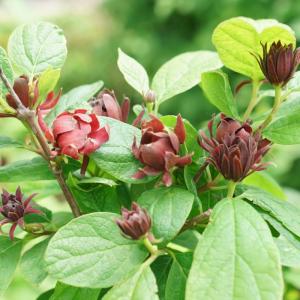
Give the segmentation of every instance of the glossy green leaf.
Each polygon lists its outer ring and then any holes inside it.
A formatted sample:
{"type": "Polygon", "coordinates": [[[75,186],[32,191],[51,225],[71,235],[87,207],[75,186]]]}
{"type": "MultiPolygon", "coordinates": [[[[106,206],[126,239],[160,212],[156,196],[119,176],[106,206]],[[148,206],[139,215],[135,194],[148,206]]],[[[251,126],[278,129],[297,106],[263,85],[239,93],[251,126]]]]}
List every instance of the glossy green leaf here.
{"type": "Polygon", "coordinates": [[[224,21],[217,26],[213,33],[212,40],[224,65],[230,69],[247,76],[255,80],[263,79],[264,77],[253,54],[261,54],[262,51],[261,42],[270,44],[274,41],[280,40],[283,43],[291,43],[295,46],[295,35],[291,28],[274,20],[255,20],[243,17],[237,17],[224,21]]]}
{"type": "Polygon", "coordinates": [[[153,79],[152,88],[155,92],[157,97],[157,101],[160,103],[178,94],[183,93],[199,83],[200,75],[204,72],[221,68],[223,64],[216,53],[211,51],[197,51],[193,52],[189,52],[178,55],[167,62],[158,70],[153,79]]]}
{"type": "Polygon", "coordinates": [[[299,237],[300,237],[300,221],[299,217],[300,213],[300,209],[289,202],[280,200],[272,195],[260,189],[252,187],[248,187],[243,194],[242,193],[239,197],[246,199],[250,201],[254,204],[258,206],[265,211],[281,222],[284,226],[299,237]]]}
{"type": "Polygon", "coordinates": [[[181,188],[173,187],[168,188],[160,188],[147,191],[142,194],[138,200],[139,204],[148,211],[152,219],[152,231],[156,239],[163,238],[164,243],[175,237],[184,224],[191,210],[193,204],[194,196],[193,194],[181,188]]]}
{"type": "Polygon", "coordinates": [[[36,22],[34,23],[22,25],[16,28],[11,35],[8,42],[8,54],[13,66],[15,72],[19,75],[25,74],[32,78],[34,75],[39,74],[48,69],[48,68],[59,69],[63,66],[67,55],[66,40],[61,29],[56,25],[46,22],[36,22]]]}
{"type": "Polygon", "coordinates": [[[149,79],[146,71],[143,66],[134,59],[125,53],[119,48],[118,51],[118,66],[128,84],[130,85],[137,91],[142,95],[144,95],[148,92],[149,88],[149,79]]]}
{"type": "Polygon", "coordinates": [[[24,253],[21,260],[20,265],[21,271],[25,278],[35,284],[40,284],[46,278],[48,274],[45,267],[44,255],[47,247],[50,240],[50,238],[47,238],[35,245],[24,253]]]}
{"type": "Polygon", "coordinates": [[[122,282],[116,285],[110,290],[108,292],[103,298],[103,300],[141,300],[139,299],[148,300],[159,300],[157,293],[158,293],[158,290],[155,277],[152,271],[149,266],[146,267],[142,266],[139,271],[136,272],[133,276],[122,282]]]}
{"type": "Polygon", "coordinates": [[[46,70],[39,76],[38,84],[39,94],[39,102],[43,102],[46,98],[49,92],[53,91],[60,77],[60,69],[54,69],[50,68],[46,70]]]}
{"type": "Polygon", "coordinates": [[[56,116],[65,111],[71,111],[75,109],[89,109],[91,108],[87,101],[91,98],[101,89],[103,85],[103,81],[97,81],[97,82],[90,84],[83,85],[75,88],[71,90],[67,93],[62,96],[57,104],[46,117],[45,119],[48,124],[52,123],[56,116]]]}
{"type": "Polygon", "coordinates": [[[193,300],[199,299],[232,300],[236,299],[251,300],[257,299],[268,300],[277,300],[282,299],[283,293],[283,281],[278,250],[267,225],[258,213],[248,204],[244,201],[239,199],[224,199],[215,206],[209,223],[195,251],[191,270],[188,279],[186,289],[186,299],[193,300]]]}
{"type": "Polygon", "coordinates": [[[72,286],[67,285],[60,282],[59,281],[56,285],[54,292],[51,296],[49,300],[97,300],[100,293],[100,289],[80,288],[72,286]]]}
{"type": "Polygon", "coordinates": [[[141,136],[140,130],[135,127],[117,120],[105,117],[101,117],[101,127],[108,123],[110,130],[110,138],[108,142],[104,144],[94,153],[90,156],[101,169],[117,179],[127,183],[144,183],[155,179],[157,177],[151,176],[146,177],[143,179],[134,179],[133,176],[143,165],[137,160],[136,160],[132,153],[132,146],[134,138],[136,136],[138,144],[141,136]]]}
{"type": "MultiPolygon", "coordinates": [[[[14,77],[14,76],[11,64],[7,55],[6,51],[1,46],[0,49],[0,67],[3,71],[7,78],[11,85],[12,83],[13,85],[14,77]]],[[[7,92],[7,89],[2,81],[0,83],[0,97],[2,96],[3,100],[4,99],[7,92]]]]}
{"type": "Polygon", "coordinates": [[[0,294],[2,294],[8,287],[11,282],[20,258],[22,247],[22,241],[17,239],[16,238],[13,242],[8,237],[0,235],[0,294]]]}
{"type": "Polygon", "coordinates": [[[209,72],[202,73],[201,79],[201,83],[200,85],[209,101],[221,111],[227,115],[232,116],[238,118],[237,106],[235,102],[229,82],[227,74],[221,71],[213,71],[209,72]]]}
{"type": "Polygon", "coordinates": [[[13,163],[0,167],[0,182],[16,182],[40,180],[50,180],[55,179],[49,168],[48,164],[42,157],[36,157],[31,160],[25,160],[17,161],[13,163]]]}
{"type": "Polygon", "coordinates": [[[122,236],[118,227],[115,222],[119,215],[105,212],[99,212],[82,216],[73,220],[58,231],[51,240],[47,249],[45,258],[48,266],[48,271],[51,276],[64,283],[79,287],[99,288],[104,287],[109,287],[126,278],[136,271],[143,262],[148,253],[144,246],[137,243],[122,236]]]}

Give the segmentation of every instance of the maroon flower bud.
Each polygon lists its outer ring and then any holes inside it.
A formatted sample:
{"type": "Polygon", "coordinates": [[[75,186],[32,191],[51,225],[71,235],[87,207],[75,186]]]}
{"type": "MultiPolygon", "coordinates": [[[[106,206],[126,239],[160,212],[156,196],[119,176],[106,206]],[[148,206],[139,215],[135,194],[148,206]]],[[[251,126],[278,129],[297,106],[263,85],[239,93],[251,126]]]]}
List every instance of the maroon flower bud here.
{"type": "Polygon", "coordinates": [[[127,122],[130,109],[130,102],[129,98],[124,98],[124,100],[121,106],[120,106],[114,93],[114,91],[111,91],[107,89],[106,89],[100,93],[99,94],[96,99],[93,99],[89,101],[91,106],[92,106],[92,112],[97,115],[100,116],[106,116],[115,119],[119,120],[126,123],[127,122]]]}
{"type": "Polygon", "coordinates": [[[3,189],[2,198],[2,207],[0,207],[0,212],[5,218],[0,221],[0,230],[3,225],[8,223],[12,223],[9,233],[9,235],[12,241],[14,237],[14,232],[18,224],[22,228],[24,228],[24,215],[35,213],[36,214],[41,214],[42,212],[33,208],[29,203],[36,194],[31,195],[23,201],[24,196],[21,191],[20,187],[18,187],[15,194],[11,194],[7,192],[7,191],[3,189]]]}
{"type": "Polygon", "coordinates": [[[293,44],[286,45],[282,45],[281,41],[276,42],[272,43],[269,50],[267,44],[262,44],[263,51],[262,56],[258,55],[254,55],[257,60],[264,75],[269,82],[274,85],[280,85],[284,86],[293,76],[300,62],[300,48],[293,50],[293,44]]]}
{"type": "Polygon", "coordinates": [[[132,176],[137,179],[143,178],[147,175],[154,176],[163,173],[162,181],[166,186],[170,186],[172,183],[171,170],[175,167],[182,167],[192,162],[191,158],[193,154],[189,154],[184,156],[179,155],[180,144],[183,144],[185,140],[185,128],[181,116],[178,114],[176,126],[173,131],[165,129],[163,124],[157,117],[151,116],[151,121],[144,121],[142,124],[142,139],[138,148],[135,138],[132,147],[132,151],[135,157],[142,162],[145,166],[132,176]]]}
{"type": "Polygon", "coordinates": [[[116,220],[116,222],[119,227],[126,236],[132,238],[133,240],[137,240],[143,237],[149,233],[151,226],[151,219],[146,210],[140,207],[137,203],[133,202],[131,208],[131,210],[125,209],[127,208],[122,208],[122,217],[124,218],[116,220]]]}
{"type": "MultiPolygon", "coordinates": [[[[21,101],[24,106],[29,108],[33,108],[36,103],[38,99],[38,90],[37,81],[34,81],[33,84],[32,91],[29,84],[29,80],[27,76],[23,75],[15,79],[14,83],[13,88],[16,94],[17,94],[21,101]]],[[[7,103],[13,108],[16,109],[17,107],[15,101],[14,101],[12,96],[8,93],[6,96],[7,103]]]]}
{"type": "Polygon", "coordinates": [[[156,98],[155,92],[152,90],[150,90],[145,94],[144,99],[146,103],[154,103],[156,98]]]}
{"type": "Polygon", "coordinates": [[[199,142],[200,146],[210,154],[206,162],[212,165],[227,179],[237,182],[242,180],[247,176],[256,171],[264,170],[268,164],[266,163],[260,163],[262,158],[270,148],[271,143],[267,139],[263,139],[259,133],[254,133],[249,123],[240,124],[239,122],[231,118],[221,114],[221,121],[217,126],[215,138],[213,137],[212,128],[214,120],[213,118],[208,124],[210,136],[209,139],[203,131],[199,132],[202,138],[199,142]]]}
{"type": "Polygon", "coordinates": [[[74,110],[74,113],[69,112],[65,112],[59,115],[54,121],[51,129],[47,127],[47,125],[44,121],[42,115],[39,110],[38,118],[40,127],[44,131],[46,138],[54,145],[54,154],[59,155],[64,154],[76,159],[80,159],[80,154],[87,155],[95,151],[104,143],[108,141],[109,137],[109,130],[107,126],[100,128],[99,120],[95,114],[88,114],[86,110],[79,110],[74,110]]]}

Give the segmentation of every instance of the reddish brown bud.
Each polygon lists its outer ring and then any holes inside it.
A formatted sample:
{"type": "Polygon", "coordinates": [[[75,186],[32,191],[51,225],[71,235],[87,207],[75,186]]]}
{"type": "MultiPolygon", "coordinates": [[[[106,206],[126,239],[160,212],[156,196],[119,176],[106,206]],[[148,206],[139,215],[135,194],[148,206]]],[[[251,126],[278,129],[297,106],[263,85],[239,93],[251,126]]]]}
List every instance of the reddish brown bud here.
{"type": "Polygon", "coordinates": [[[200,146],[210,154],[206,162],[214,166],[226,179],[237,182],[242,180],[255,171],[259,171],[265,169],[268,164],[261,163],[262,158],[270,148],[270,141],[262,138],[260,134],[254,133],[249,123],[240,124],[239,122],[222,114],[221,115],[221,120],[216,129],[216,136],[213,138],[212,128],[213,120],[209,122],[209,128],[210,138],[208,138],[204,132],[200,131],[201,138],[199,141],[200,146]]]}
{"type": "Polygon", "coordinates": [[[255,55],[256,58],[264,75],[269,82],[274,85],[280,85],[284,86],[293,76],[300,62],[300,48],[293,50],[293,44],[286,45],[282,45],[281,41],[273,42],[268,50],[267,43],[262,45],[263,51],[262,56],[258,55],[255,55]]]}
{"type": "Polygon", "coordinates": [[[150,90],[145,94],[144,99],[146,103],[154,103],[156,98],[155,92],[152,90],[150,90]]]}
{"type": "Polygon", "coordinates": [[[116,222],[119,227],[126,236],[131,238],[135,240],[137,240],[143,237],[148,233],[149,233],[151,226],[151,219],[146,210],[140,207],[137,203],[133,202],[131,208],[131,210],[125,209],[127,208],[122,208],[122,217],[124,218],[116,220],[116,222]]]}

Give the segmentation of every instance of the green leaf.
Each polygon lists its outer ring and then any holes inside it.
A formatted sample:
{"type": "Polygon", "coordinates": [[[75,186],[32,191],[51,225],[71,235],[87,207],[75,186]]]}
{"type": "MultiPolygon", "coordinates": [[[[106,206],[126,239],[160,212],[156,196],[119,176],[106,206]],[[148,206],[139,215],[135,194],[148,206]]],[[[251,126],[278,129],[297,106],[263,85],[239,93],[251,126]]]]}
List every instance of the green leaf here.
{"type": "Polygon", "coordinates": [[[271,44],[272,42],[280,40],[282,43],[287,44],[292,43],[294,46],[296,41],[294,33],[291,28],[274,20],[255,20],[243,17],[235,17],[220,23],[213,32],[212,40],[224,65],[230,69],[247,76],[255,80],[259,80],[264,78],[259,66],[253,54],[261,54],[262,52],[261,42],[271,44]]]}
{"type": "Polygon", "coordinates": [[[141,299],[146,300],[159,300],[157,293],[158,293],[158,290],[155,277],[149,266],[146,267],[142,266],[139,271],[134,274],[133,276],[122,282],[116,285],[110,290],[108,292],[103,298],[103,300],[137,300],[141,299]]]}
{"type": "Polygon", "coordinates": [[[51,240],[47,249],[45,258],[48,266],[48,271],[51,276],[64,283],[79,287],[99,288],[104,287],[109,287],[126,278],[138,269],[148,254],[144,246],[137,243],[122,236],[118,227],[115,222],[119,215],[110,213],[100,212],[82,216],[73,220],[58,231],[51,240]]]}
{"type": "Polygon", "coordinates": [[[59,281],[56,285],[54,292],[50,298],[49,300],[97,300],[101,290],[100,289],[80,288],[67,285],[60,282],[59,281]]]}
{"type": "MultiPolygon", "coordinates": [[[[13,70],[12,69],[11,64],[7,55],[6,51],[1,46],[0,48],[0,67],[3,71],[3,72],[6,76],[10,84],[13,84],[14,78],[13,70]]],[[[3,100],[4,99],[6,94],[8,91],[1,79],[0,86],[0,99],[2,95],[3,100]]]]}
{"type": "Polygon", "coordinates": [[[299,237],[300,237],[300,221],[299,217],[300,213],[300,209],[287,201],[283,201],[278,199],[272,195],[260,189],[252,187],[247,187],[244,193],[239,196],[240,197],[248,200],[268,213],[278,220],[288,229],[299,237]]]}
{"type": "Polygon", "coordinates": [[[0,182],[16,182],[42,180],[52,180],[55,178],[51,172],[47,163],[42,157],[36,157],[31,160],[23,160],[19,161],[0,167],[0,182]]]}
{"type": "Polygon", "coordinates": [[[15,29],[9,38],[8,45],[8,54],[13,66],[15,72],[19,75],[25,74],[32,78],[37,74],[41,73],[49,68],[60,69],[64,63],[67,55],[66,40],[61,29],[56,25],[46,22],[37,22],[35,23],[21,25],[15,29]]]}
{"type": "MultiPolygon", "coordinates": [[[[197,139],[199,135],[198,132],[189,121],[184,119],[184,123],[186,132],[186,139],[185,144],[187,152],[187,153],[191,153],[193,152],[194,154],[192,158],[195,163],[199,163],[199,162],[201,158],[204,154],[202,149],[197,142],[197,139]]],[[[172,129],[175,127],[177,118],[176,116],[168,115],[164,116],[160,118],[164,125],[172,129]]]]}
{"type": "Polygon", "coordinates": [[[101,89],[103,85],[103,81],[97,81],[97,82],[90,84],[80,86],[73,89],[68,92],[61,97],[58,103],[51,111],[46,117],[45,119],[48,124],[51,124],[56,117],[61,113],[65,111],[69,111],[81,108],[86,109],[90,109],[90,105],[86,102],[92,97],[101,89]]]}
{"type": "Polygon", "coordinates": [[[46,270],[44,258],[44,255],[47,247],[50,240],[50,238],[47,238],[35,245],[24,253],[21,260],[20,265],[21,271],[26,279],[30,281],[35,284],[40,284],[46,278],[48,274],[46,270]]]}
{"type": "Polygon", "coordinates": [[[134,59],[125,53],[119,48],[118,51],[118,66],[128,84],[131,86],[142,95],[145,95],[149,90],[149,79],[146,71],[143,66],[134,59]]]}
{"type": "Polygon", "coordinates": [[[1,136],[0,137],[0,149],[3,148],[13,148],[11,147],[18,148],[22,148],[22,144],[15,140],[10,138],[11,137],[1,136]]]}
{"type": "Polygon", "coordinates": [[[22,241],[15,238],[12,242],[8,237],[2,236],[0,234],[0,294],[2,294],[8,287],[11,282],[20,258],[22,247],[22,241]]]}
{"type": "Polygon", "coordinates": [[[134,183],[138,184],[148,182],[155,179],[155,176],[149,176],[142,179],[134,179],[133,176],[143,165],[137,160],[136,160],[132,153],[132,145],[135,136],[139,142],[141,135],[140,130],[135,127],[117,120],[105,117],[101,117],[101,127],[108,123],[110,130],[110,138],[108,142],[103,145],[94,153],[90,156],[101,169],[117,179],[127,183],[134,183]]]}
{"type": "Polygon", "coordinates": [[[43,102],[46,98],[49,92],[53,91],[59,79],[60,75],[60,69],[54,69],[50,68],[46,70],[40,75],[38,82],[39,96],[39,103],[43,102]]]}
{"type": "Polygon", "coordinates": [[[257,299],[277,300],[282,299],[283,293],[283,282],[279,254],[268,227],[257,211],[244,201],[236,198],[234,199],[224,199],[215,206],[211,218],[211,220],[197,246],[188,279],[186,289],[186,299],[192,300],[197,299],[231,300],[236,299],[250,300],[257,299]]]}
{"type": "Polygon", "coordinates": [[[296,111],[297,112],[291,113],[286,115],[275,119],[263,132],[264,136],[273,142],[279,144],[287,145],[300,144],[300,123],[299,121],[300,113],[296,111]]]}
{"type": "Polygon", "coordinates": [[[221,71],[213,71],[209,72],[202,73],[201,79],[201,83],[200,85],[209,101],[221,111],[227,115],[232,116],[238,119],[238,114],[236,105],[229,82],[227,74],[221,71]]]}
{"type": "Polygon", "coordinates": [[[286,196],[280,185],[277,182],[270,174],[264,171],[259,171],[261,172],[256,172],[251,174],[251,175],[246,177],[243,181],[244,184],[249,185],[256,187],[261,188],[265,191],[273,195],[279,199],[286,200],[286,196]]]}
{"type": "Polygon", "coordinates": [[[163,238],[164,243],[169,241],[176,236],[184,224],[191,210],[193,203],[194,195],[186,190],[176,187],[164,188],[165,187],[151,190],[145,192],[139,197],[138,202],[143,208],[147,209],[152,219],[152,231],[156,239],[163,238]]]}
{"type": "Polygon", "coordinates": [[[221,68],[222,64],[216,52],[208,51],[196,51],[194,52],[189,52],[178,55],[167,62],[158,70],[153,79],[152,88],[155,92],[157,97],[157,102],[160,103],[178,94],[183,93],[199,83],[200,75],[204,72],[221,68]]]}
{"type": "Polygon", "coordinates": [[[54,292],[54,289],[49,289],[51,290],[48,290],[39,295],[37,299],[35,300],[50,300],[50,299],[54,292]]]}
{"type": "Polygon", "coordinates": [[[192,262],[193,257],[193,253],[178,253],[172,258],[174,258],[168,277],[166,288],[166,295],[165,300],[185,300],[185,291],[186,283],[189,272],[192,262]]]}

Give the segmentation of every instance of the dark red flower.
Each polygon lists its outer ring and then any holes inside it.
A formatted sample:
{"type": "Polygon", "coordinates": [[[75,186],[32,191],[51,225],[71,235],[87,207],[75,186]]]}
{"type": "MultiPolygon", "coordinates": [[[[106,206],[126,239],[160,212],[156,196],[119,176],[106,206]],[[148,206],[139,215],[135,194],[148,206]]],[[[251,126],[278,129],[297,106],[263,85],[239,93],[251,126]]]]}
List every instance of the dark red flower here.
{"type": "Polygon", "coordinates": [[[293,44],[286,45],[282,44],[281,41],[273,42],[268,51],[268,47],[267,43],[262,44],[263,51],[262,56],[258,55],[254,55],[257,60],[264,75],[269,82],[274,85],[280,85],[284,86],[293,76],[300,62],[300,48],[293,50],[293,44]]]}
{"type": "Polygon", "coordinates": [[[132,147],[132,151],[135,157],[142,162],[145,166],[136,173],[133,177],[137,179],[143,178],[147,175],[154,176],[163,173],[162,181],[166,186],[170,186],[172,183],[171,171],[175,166],[182,167],[192,162],[191,158],[193,154],[189,154],[184,156],[179,156],[180,144],[184,144],[185,138],[185,128],[181,116],[178,114],[176,126],[173,131],[165,128],[163,124],[158,118],[151,116],[151,120],[142,122],[142,138],[139,146],[138,147],[135,139],[132,147]]]}
{"type": "Polygon", "coordinates": [[[247,176],[256,171],[264,170],[268,164],[261,162],[262,157],[267,153],[271,145],[270,141],[261,137],[260,133],[254,133],[249,123],[240,124],[239,122],[231,118],[221,114],[221,120],[217,126],[216,133],[213,137],[213,118],[208,124],[208,129],[210,134],[210,138],[208,138],[204,131],[200,131],[201,139],[199,139],[200,146],[210,154],[206,162],[207,163],[212,165],[225,177],[223,178],[237,182],[242,180],[247,176]]]}
{"type": "Polygon", "coordinates": [[[46,124],[40,111],[38,116],[39,124],[41,128],[44,132],[47,139],[53,144],[54,148],[55,154],[59,155],[64,154],[76,159],[80,159],[80,154],[84,155],[88,155],[96,150],[109,139],[109,131],[107,126],[100,128],[100,122],[95,114],[88,114],[86,110],[79,109],[72,112],[65,112],[59,115],[54,121],[50,130],[46,124]]]}
{"type": "Polygon", "coordinates": [[[14,237],[14,232],[18,224],[22,228],[24,228],[24,216],[28,214],[41,214],[42,212],[38,210],[33,208],[29,203],[36,194],[33,194],[24,200],[23,201],[24,196],[21,191],[20,187],[18,187],[15,194],[11,194],[3,189],[2,198],[2,207],[0,207],[0,212],[5,218],[0,221],[0,230],[3,225],[8,223],[12,223],[9,233],[9,235],[12,241],[14,237]]]}
{"type": "Polygon", "coordinates": [[[92,112],[97,115],[100,116],[104,116],[119,120],[126,123],[127,122],[130,109],[130,102],[129,98],[125,97],[121,106],[120,106],[114,93],[114,91],[111,91],[107,89],[106,89],[99,93],[99,94],[96,98],[89,101],[91,106],[92,106],[92,112]]]}
{"type": "Polygon", "coordinates": [[[127,208],[122,208],[122,217],[124,218],[116,220],[116,222],[119,227],[126,236],[131,238],[135,240],[137,240],[143,237],[149,233],[151,226],[151,219],[146,210],[140,207],[137,203],[133,202],[131,208],[131,210],[125,209],[127,208]]]}

